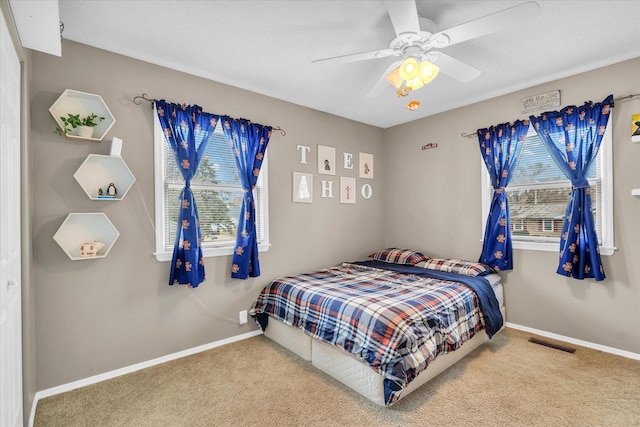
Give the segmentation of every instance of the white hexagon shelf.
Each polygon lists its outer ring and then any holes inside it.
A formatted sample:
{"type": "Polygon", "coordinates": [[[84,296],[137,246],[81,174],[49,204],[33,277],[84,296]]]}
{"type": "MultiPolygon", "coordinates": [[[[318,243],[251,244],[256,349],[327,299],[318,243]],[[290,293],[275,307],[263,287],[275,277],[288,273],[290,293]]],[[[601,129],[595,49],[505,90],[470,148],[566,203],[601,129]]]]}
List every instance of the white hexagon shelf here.
{"type": "Polygon", "coordinates": [[[119,236],[119,232],[104,213],[70,213],[54,235],[53,238],[69,257],[72,260],[83,260],[101,258],[106,257],[115,242],[119,236]]]}
{"type": "Polygon", "coordinates": [[[91,137],[80,136],[74,133],[78,130],[75,128],[73,133],[66,134],[67,138],[97,141],[101,141],[116,121],[114,117],[104,102],[101,96],[69,89],[66,89],[49,109],[49,110],[60,129],[65,129],[60,117],[67,117],[67,114],[79,114],[81,118],[85,117],[92,113],[96,114],[99,117],[106,117],[93,128],[93,133],[91,137]]]}
{"type": "Polygon", "coordinates": [[[93,200],[119,200],[125,197],[135,180],[134,176],[124,161],[121,156],[115,156],[94,154],[90,154],[78,169],[73,176],[83,189],[89,198],[93,200]],[[112,183],[115,187],[116,194],[113,196],[109,194],[109,188],[112,183]]]}

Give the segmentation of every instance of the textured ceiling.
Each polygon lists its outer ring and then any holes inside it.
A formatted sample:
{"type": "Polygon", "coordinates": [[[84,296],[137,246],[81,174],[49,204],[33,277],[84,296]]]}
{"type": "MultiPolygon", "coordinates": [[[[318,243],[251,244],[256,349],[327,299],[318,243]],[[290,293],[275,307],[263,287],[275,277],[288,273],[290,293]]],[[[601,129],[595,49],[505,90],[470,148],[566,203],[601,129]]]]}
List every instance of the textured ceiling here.
{"type": "MultiPolygon", "coordinates": [[[[318,59],[387,48],[396,35],[384,1],[345,0],[321,1],[282,1],[278,0],[244,1],[137,0],[123,1],[59,0],[60,19],[64,24],[64,38],[213,80],[374,126],[386,128],[532,86],[640,56],[640,1],[576,1],[538,0],[539,13],[520,18],[517,24],[503,30],[443,48],[442,52],[481,71],[480,76],[465,84],[442,73],[432,82],[411,95],[422,104],[416,112],[404,109],[408,99],[398,97],[390,84],[377,97],[366,97],[369,91],[396,57],[391,57],[344,63],[311,63],[318,59]]],[[[418,15],[431,19],[439,31],[524,3],[520,1],[418,1],[416,3],[418,15]]]]}

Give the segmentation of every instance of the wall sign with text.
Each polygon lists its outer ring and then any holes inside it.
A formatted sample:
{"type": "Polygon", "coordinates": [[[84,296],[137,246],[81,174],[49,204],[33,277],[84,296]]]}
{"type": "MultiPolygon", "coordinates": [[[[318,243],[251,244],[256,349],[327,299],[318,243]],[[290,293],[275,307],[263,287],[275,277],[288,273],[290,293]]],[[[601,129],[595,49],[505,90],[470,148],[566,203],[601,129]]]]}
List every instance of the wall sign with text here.
{"type": "MultiPolygon", "coordinates": [[[[317,168],[316,173],[320,175],[319,184],[320,198],[330,199],[334,197],[334,181],[328,177],[324,177],[321,175],[336,175],[336,170],[340,170],[344,175],[340,174],[338,191],[341,204],[355,204],[358,197],[367,200],[373,196],[373,189],[371,183],[365,183],[358,186],[358,179],[365,179],[370,180],[374,179],[374,154],[360,152],[356,161],[352,152],[343,152],[341,157],[336,157],[336,148],[323,145],[317,145],[317,157],[314,161],[310,159],[313,155],[311,147],[297,144],[296,149],[299,155],[299,165],[306,165],[315,163],[317,168]],[[346,176],[349,172],[353,175],[356,165],[358,169],[357,176],[346,176]],[[337,163],[341,160],[341,164],[337,163]]],[[[313,203],[314,178],[312,173],[294,171],[292,175],[292,201],[296,203],[313,203]]]]}

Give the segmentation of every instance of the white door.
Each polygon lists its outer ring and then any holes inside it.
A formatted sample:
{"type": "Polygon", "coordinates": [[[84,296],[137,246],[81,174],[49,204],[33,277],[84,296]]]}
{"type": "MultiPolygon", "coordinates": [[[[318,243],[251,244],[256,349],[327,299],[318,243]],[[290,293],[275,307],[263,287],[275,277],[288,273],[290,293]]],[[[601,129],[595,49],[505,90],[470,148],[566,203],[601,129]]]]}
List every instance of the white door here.
{"type": "Polygon", "coordinates": [[[23,427],[22,393],[22,360],[21,305],[20,184],[20,64],[2,13],[0,11],[0,427],[23,427]]]}

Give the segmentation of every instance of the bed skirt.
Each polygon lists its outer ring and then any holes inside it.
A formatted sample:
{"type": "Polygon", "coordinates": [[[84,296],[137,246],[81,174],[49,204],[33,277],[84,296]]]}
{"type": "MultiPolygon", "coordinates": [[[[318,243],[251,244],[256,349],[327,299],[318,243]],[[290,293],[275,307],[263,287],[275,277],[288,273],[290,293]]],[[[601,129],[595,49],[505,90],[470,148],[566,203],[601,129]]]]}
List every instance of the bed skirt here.
{"type": "MultiPolygon", "coordinates": [[[[264,335],[305,360],[311,362],[313,366],[324,372],[378,405],[385,406],[384,389],[384,377],[343,349],[312,338],[304,333],[301,329],[287,325],[280,320],[270,317],[264,335]]],[[[466,356],[489,339],[486,333],[483,329],[455,351],[440,355],[410,383],[405,387],[398,401],[405,397],[466,356]]],[[[502,296],[496,292],[499,297],[503,319],[507,319],[502,296]]]]}

